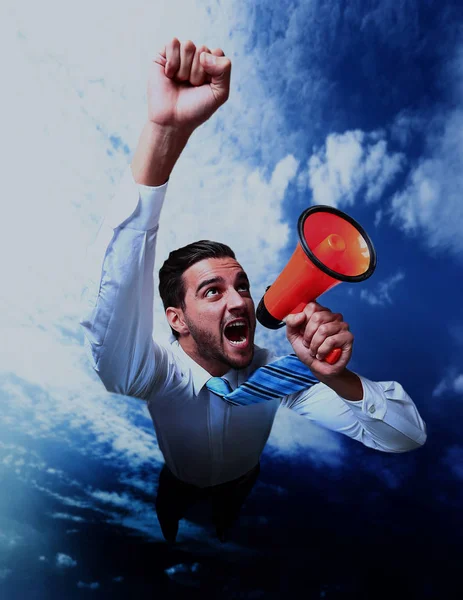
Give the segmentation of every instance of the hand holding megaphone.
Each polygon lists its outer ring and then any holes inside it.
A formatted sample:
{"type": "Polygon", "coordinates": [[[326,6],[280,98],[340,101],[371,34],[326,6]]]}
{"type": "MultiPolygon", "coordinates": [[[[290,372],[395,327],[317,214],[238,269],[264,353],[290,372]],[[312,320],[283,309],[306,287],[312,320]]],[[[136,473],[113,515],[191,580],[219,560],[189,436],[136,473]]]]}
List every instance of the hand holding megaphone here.
{"type": "Polygon", "coordinates": [[[341,373],[347,365],[352,355],[354,337],[340,313],[334,313],[329,309],[316,302],[309,302],[301,312],[288,315],[285,320],[286,326],[286,336],[291,345],[296,356],[309,368],[315,376],[319,377],[334,375],[341,373]],[[327,362],[326,358],[332,353],[334,348],[339,354],[334,361],[327,362]]]}
{"type": "MultiPolygon", "coordinates": [[[[298,222],[299,241],[291,258],[274,283],[269,287],[260,301],[256,313],[257,320],[264,326],[271,329],[277,329],[285,325],[284,320],[288,315],[301,312],[307,304],[314,301],[322,294],[343,281],[352,282],[364,281],[371,276],[376,266],[376,253],[370,238],[360,225],[351,217],[339,210],[328,206],[318,205],[305,210],[300,216],[298,222]]],[[[341,355],[341,349],[335,348],[324,358],[330,364],[335,364],[341,355]]]]}

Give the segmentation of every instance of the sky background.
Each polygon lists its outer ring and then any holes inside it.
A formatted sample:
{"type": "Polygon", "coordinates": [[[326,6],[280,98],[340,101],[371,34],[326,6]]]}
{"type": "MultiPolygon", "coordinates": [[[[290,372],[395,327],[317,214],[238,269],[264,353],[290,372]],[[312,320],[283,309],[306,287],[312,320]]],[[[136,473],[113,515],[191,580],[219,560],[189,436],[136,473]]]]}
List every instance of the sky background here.
{"type": "MultiPolygon", "coordinates": [[[[0,98],[2,203],[0,325],[0,595],[7,600],[140,597],[263,598],[294,597],[301,586],[307,598],[450,598],[461,579],[463,339],[462,265],[463,259],[463,12],[461,2],[441,0],[236,1],[206,2],[191,0],[112,2],[106,0],[6,2],[0,8],[0,51],[3,82],[0,98]],[[298,214],[313,204],[335,205],[357,219],[372,237],[379,260],[374,276],[361,284],[340,284],[320,301],[344,316],[356,338],[351,368],[372,380],[398,380],[414,400],[428,427],[428,441],[421,450],[405,454],[384,454],[320,429],[285,409],[280,410],[262,458],[261,477],[244,509],[232,542],[221,546],[201,508],[181,525],[176,550],[165,548],[153,505],[162,460],[147,409],[141,401],[108,393],[92,370],[83,348],[81,293],[87,278],[85,255],[133,153],[146,116],[145,88],[150,59],[172,36],[223,49],[233,63],[230,101],[193,135],[172,176],[159,230],[156,273],[170,250],[198,239],[211,238],[230,244],[250,276],[255,303],[285,265],[295,246],[298,214]]],[[[258,329],[257,342],[286,353],[285,333],[258,329]]],[[[154,306],[157,338],[168,336],[159,299],[154,306]]]]}

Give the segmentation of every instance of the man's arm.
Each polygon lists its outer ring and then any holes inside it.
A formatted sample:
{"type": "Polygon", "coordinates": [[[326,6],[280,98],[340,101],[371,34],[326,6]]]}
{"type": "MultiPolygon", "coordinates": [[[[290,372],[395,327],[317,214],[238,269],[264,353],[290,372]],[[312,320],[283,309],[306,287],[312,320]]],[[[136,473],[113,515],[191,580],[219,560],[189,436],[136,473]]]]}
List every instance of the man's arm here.
{"type": "Polygon", "coordinates": [[[342,433],[376,449],[388,452],[404,452],[422,446],[426,440],[426,426],[413,402],[400,384],[396,382],[373,382],[350,371],[346,367],[351,357],[354,338],[342,316],[312,301],[308,304],[302,313],[288,316],[286,320],[288,339],[299,359],[308,366],[321,383],[307,390],[289,396],[283,404],[307,418],[314,421],[331,430],[342,433]],[[341,358],[333,365],[326,363],[323,359],[335,348],[341,348],[341,358]]]}
{"type": "Polygon", "coordinates": [[[148,186],[159,186],[167,181],[175,164],[193,131],[210,117],[228,99],[230,85],[231,63],[220,48],[211,51],[205,46],[196,47],[190,40],[181,44],[175,37],[153,60],[150,69],[147,92],[148,102],[148,119],[140,137],[138,145],[132,161],[132,170],[135,181],[148,186]]]}
{"type": "Polygon", "coordinates": [[[153,275],[158,224],[168,180],[176,162],[193,131],[213,114],[228,97],[231,64],[220,49],[209,55],[216,62],[208,66],[203,46],[198,49],[190,42],[183,44],[174,39],[156,57],[151,65],[148,84],[148,118],[141,135],[131,166],[124,177],[120,189],[113,199],[108,213],[89,252],[89,264],[96,272],[87,289],[86,313],[81,322],[85,332],[86,344],[93,365],[108,391],[147,398],[154,385],[172,385],[176,376],[176,367],[168,350],[155,343],[152,338],[153,322],[154,280],[153,275]]]}
{"type": "Polygon", "coordinates": [[[131,167],[134,179],[138,183],[147,186],[161,186],[167,182],[175,165],[189,138],[190,134],[188,131],[179,131],[158,125],[148,120],[142,131],[132,162],[131,167]]]}
{"type": "Polygon", "coordinates": [[[319,383],[306,390],[287,396],[281,404],[307,419],[329,430],[343,434],[379,451],[394,453],[406,452],[423,446],[427,439],[426,426],[411,398],[398,382],[377,382],[371,381],[362,376],[357,376],[364,390],[364,397],[362,401],[348,401],[326,385],[319,383]]]}

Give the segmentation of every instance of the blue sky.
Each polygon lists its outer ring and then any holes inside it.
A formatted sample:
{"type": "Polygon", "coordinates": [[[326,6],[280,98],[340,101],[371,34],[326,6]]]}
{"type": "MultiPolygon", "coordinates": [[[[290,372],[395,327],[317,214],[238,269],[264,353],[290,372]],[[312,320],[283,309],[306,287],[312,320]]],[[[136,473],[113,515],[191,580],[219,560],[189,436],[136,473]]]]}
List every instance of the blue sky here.
{"type": "MultiPolygon", "coordinates": [[[[0,25],[9,84],[2,98],[6,141],[2,163],[6,217],[0,245],[4,262],[1,308],[0,423],[0,592],[4,598],[127,597],[127,593],[189,595],[217,588],[223,597],[269,597],[278,588],[289,594],[301,568],[312,597],[357,597],[375,583],[353,578],[356,557],[378,556],[389,580],[405,591],[411,583],[406,556],[414,555],[423,573],[413,589],[423,598],[439,597],[455,579],[462,481],[463,314],[461,295],[463,244],[463,137],[463,48],[461,3],[448,1],[212,2],[174,0],[168,4],[139,0],[126,4],[85,0],[73,6],[49,0],[39,5],[8,2],[0,25]],[[429,429],[425,448],[405,455],[385,455],[325,431],[284,409],[279,413],[262,460],[262,476],[246,506],[237,540],[220,548],[203,513],[181,524],[179,552],[165,554],[153,505],[162,459],[146,408],[140,401],[107,393],[87,362],[79,326],[81,293],[90,270],[85,254],[136,146],[144,119],[147,65],[154,54],[173,35],[223,49],[233,62],[231,99],[192,138],[171,179],[159,235],[157,269],[172,248],[207,237],[231,244],[249,274],[256,303],[283,267],[295,247],[297,216],[311,204],[335,205],[357,219],[370,234],[379,256],[375,275],[361,284],[341,284],[320,299],[325,305],[344,314],[356,338],[351,368],[374,380],[399,380],[415,401],[429,429]],[[331,573],[325,566],[331,551],[331,573]]],[[[257,342],[286,352],[285,333],[260,330],[257,342]]],[[[160,301],[155,306],[155,327],[160,339],[168,334],[160,301]]]]}

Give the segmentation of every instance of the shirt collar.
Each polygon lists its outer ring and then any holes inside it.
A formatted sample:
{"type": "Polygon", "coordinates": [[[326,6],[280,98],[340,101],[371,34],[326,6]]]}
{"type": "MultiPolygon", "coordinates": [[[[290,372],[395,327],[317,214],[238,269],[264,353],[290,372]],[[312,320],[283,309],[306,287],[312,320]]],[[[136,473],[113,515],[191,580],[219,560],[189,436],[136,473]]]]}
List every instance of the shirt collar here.
{"type": "MultiPolygon", "coordinates": [[[[172,334],[169,340],[173,350],[182,360],[190,370],[192,377],[195,396],[197,396],[205,385],[207,381],[213,377],[210,373],[193,360],[183,349],[176,338],[172,334]]],[[[223,375],[222,378],[227,380],[233,390],[238,386],[238,378],[236,369],[231,368],[228,372],[223,375]]]]}

